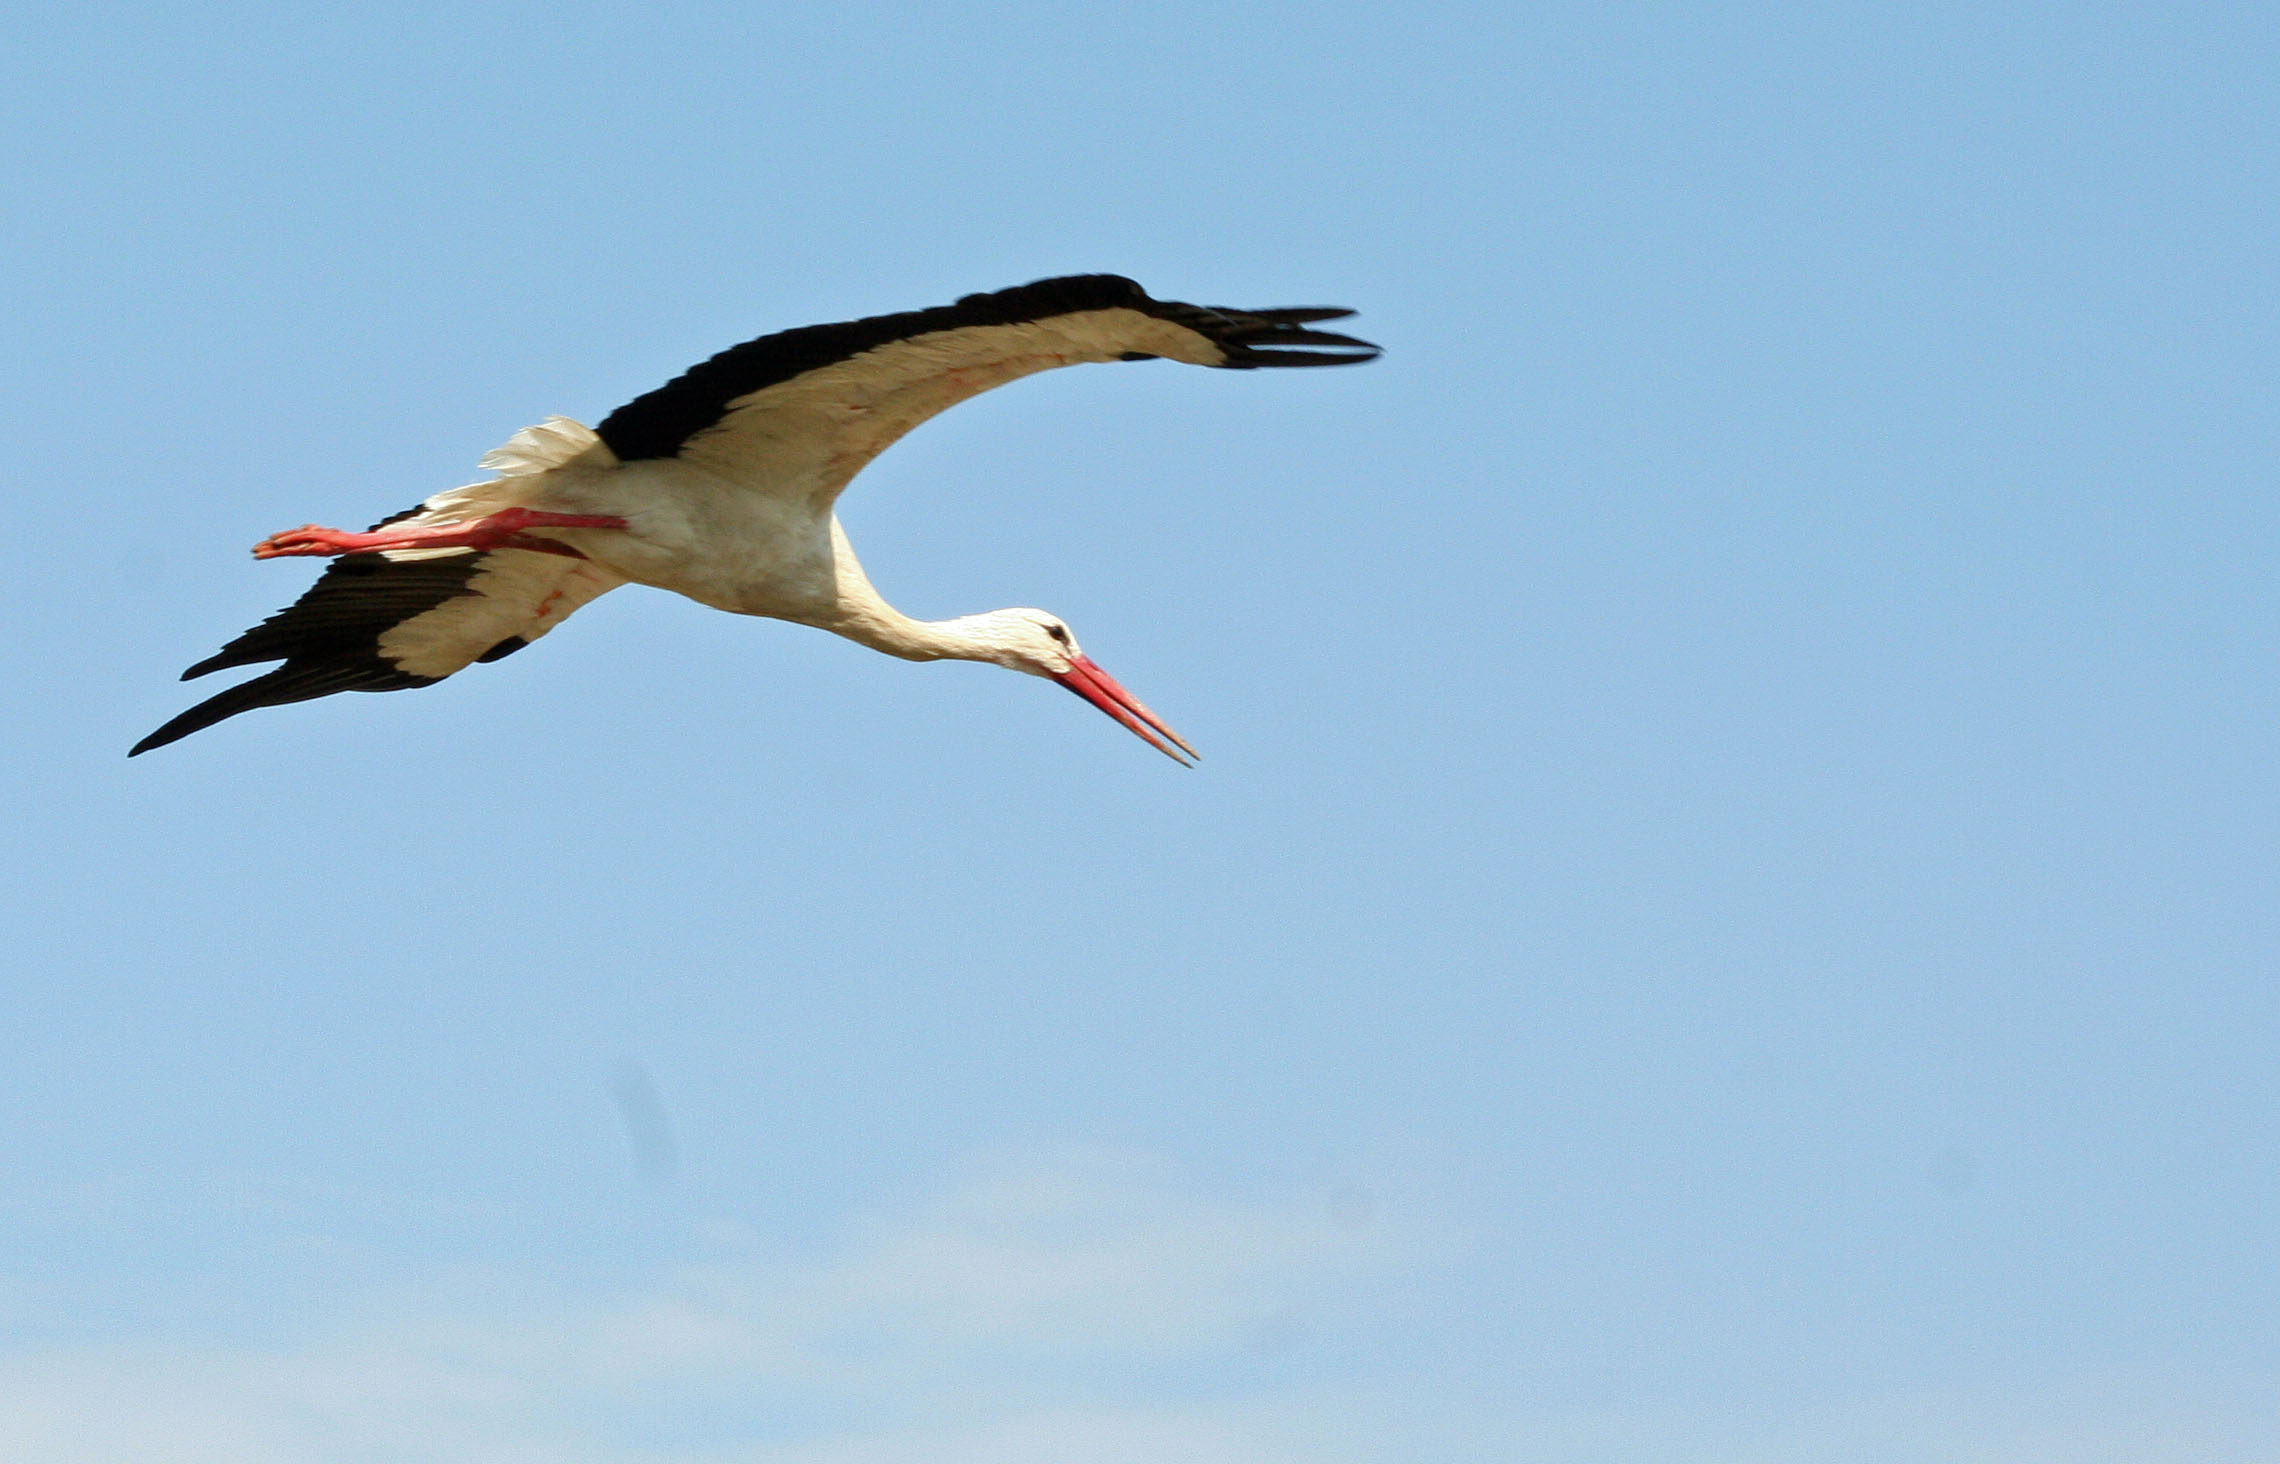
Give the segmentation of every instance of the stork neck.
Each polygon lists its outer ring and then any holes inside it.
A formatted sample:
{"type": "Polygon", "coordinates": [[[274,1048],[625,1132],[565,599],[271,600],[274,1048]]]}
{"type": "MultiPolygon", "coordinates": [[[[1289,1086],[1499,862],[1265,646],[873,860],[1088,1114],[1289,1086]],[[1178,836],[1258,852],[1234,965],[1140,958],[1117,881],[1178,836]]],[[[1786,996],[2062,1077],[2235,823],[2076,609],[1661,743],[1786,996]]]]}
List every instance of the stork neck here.
{"type": "Polygon", "coordinates": [[[843,599],[836,616],[822,627],[861,644],[904,659],[919,661],[943,659],[996,660],[996,648],[962,633],[959,621],[926,622],[906,616],[881,600],[869,606],[851,606],[843,599]]]}
{"type": "Polygon", "coordinates": [[[908,617],[883,599],[864,573],[836,517],[832,524],[832,544],[837,593],[832,613],[812,621],[820,627],[885,653],[913,661],[945,659],[997,660],[997,648],[966,631],[962,620],[927,622],[908,617]]]}

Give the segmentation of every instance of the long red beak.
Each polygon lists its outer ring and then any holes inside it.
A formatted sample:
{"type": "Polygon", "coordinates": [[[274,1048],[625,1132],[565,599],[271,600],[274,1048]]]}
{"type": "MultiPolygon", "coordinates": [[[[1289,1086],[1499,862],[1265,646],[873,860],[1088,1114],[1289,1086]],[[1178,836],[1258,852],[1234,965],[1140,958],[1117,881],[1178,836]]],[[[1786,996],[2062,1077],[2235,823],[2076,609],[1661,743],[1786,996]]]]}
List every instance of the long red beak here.
{"type": "Polygon", "coordinates": [[[1070,670],[1052,679],[1076,693],[1183,766],[1191,766],[1201,756],[1154,713],[1087,657],[1080,654],[1072,658],[1070,670]]]}

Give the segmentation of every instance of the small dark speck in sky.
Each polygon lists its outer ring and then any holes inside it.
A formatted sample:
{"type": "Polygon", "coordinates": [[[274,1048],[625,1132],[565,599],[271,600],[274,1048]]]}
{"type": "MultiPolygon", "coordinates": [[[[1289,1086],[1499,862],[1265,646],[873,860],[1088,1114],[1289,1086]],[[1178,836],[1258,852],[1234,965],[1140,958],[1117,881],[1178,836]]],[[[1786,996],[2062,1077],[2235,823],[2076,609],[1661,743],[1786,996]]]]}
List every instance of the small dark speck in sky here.
{"type": "Polygon", "coordinates": [[[660,1090],[647,1070],[638,1063],[630,1060],[621,1064],[609,1087],[626,1131],[637,1173],[647,1185],[661,1188],[670,1184],[677,1166],[677,1150],[671,1124],[660,1090]]]}

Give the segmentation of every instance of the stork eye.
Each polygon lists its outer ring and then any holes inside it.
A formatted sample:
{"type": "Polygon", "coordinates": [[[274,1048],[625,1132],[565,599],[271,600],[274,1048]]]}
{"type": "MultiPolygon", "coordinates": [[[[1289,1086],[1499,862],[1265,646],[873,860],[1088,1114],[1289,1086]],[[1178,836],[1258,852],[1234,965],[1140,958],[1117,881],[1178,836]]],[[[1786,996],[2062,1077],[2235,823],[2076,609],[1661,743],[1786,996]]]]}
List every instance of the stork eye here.
{"type": "Polygon", "coordinates": [[[1064,646],[1069,645],[1069,635],[1064,625],[1053,624],[1045,627],[1047,632],[1051,637],[1064,646]]]}

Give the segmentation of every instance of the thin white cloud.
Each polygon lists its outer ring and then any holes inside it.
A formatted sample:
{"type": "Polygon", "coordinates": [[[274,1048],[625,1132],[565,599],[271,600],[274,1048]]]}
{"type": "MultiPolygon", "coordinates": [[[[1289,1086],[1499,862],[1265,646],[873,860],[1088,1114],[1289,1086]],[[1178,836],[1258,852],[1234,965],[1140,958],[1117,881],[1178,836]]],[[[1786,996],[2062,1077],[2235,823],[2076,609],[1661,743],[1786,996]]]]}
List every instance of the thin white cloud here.
{"type": "Polygon", "coordinates": [[[1220,1411],[1164,1409],[1152,1410],[1047,1410],[962,1429],[918,1428],[876,1434],[844,1436],[736,1457],[734,1464],[1326,1464],[1333,1456],[1276,1437],[1273,1427],[1220,1411]]]}
{"type": "Polygon", "coordinates": [[[1150,1160],[1090,1155],[1000,1169],[933,1201],[853,1227],[832,1254],[800,1261],[762,1255],[676,1272],[619,1297],[513,1305],[475,1287],[430,1286],[300,1343],[263,1348],[143,1343],[0,1354],[0,1459],[43,1464],[805,1464],[1409,1464],[1432,1458],[1507,1464],[2154,1464],[2250,1464],[2280,1457],[2280,1429],[2262,1406],[2271,1378],[2154,1386],[2141,1379],[2027,1395],[1907,1396],[1749,1413],[1693,1408],[1559,1415],[1422,1376],[1238,1388],[1252,1354],[1302,1317],[1364,1312],[1433,1246],[1391,1234],[1355,1195],[1211,1196],[1150,1160]],[[1203,1402],[1164,1378],[1211,1377],[1203,1402]]]}
{"type": "Polygon", "coordinates": [[[868,1347],[941,1354],[1002,1351],[1073,1355],[1175,1352],[1235,1345],[1260,1321],[1331,1280],[1389,1264],[1393,1248],[1387,1235],[1342,1224],[1319,1199],[1247,1203],[1207,1197],[1181,1186],[1159,1166],[1133,1159],[1093,1157],[990,1178],[911,1215],[871,1228],[841,1260],[811,1275],[796,1277],[767,1301],[803,1312],[810,1342],[851,1338],[868,1347]]]}
{"type": "Polygon", "coordinates": [[[1207,1196],[1142,1157],[1085,1155],[999,1170],[930,1203],[855,1227],[835,1255],[807,1262],[759,1258],[682,1270],[618,1298],[515,1307],[428,1295],[384,1300],[385,1313],[287,1349],[115,1345],[0,1358],[0,1457],[65,1463],[136,1458],[195,1464],[377,1464],[446,1458],[488,1464],[688,1464],[853,1461],[1177,1458],[1199,1464],[1284,1457],[1235,1425],[1114,1398],[1124,1365],[1203,1360],[1234,1351],[1293,1307],[1361,1285],[1393,1264],[1397,1247],[1318,1195],[1264,1200],[1207,1196]],[[703,1442],[654,1443],[658,1409],[710,1419],[703,1442]]]}

